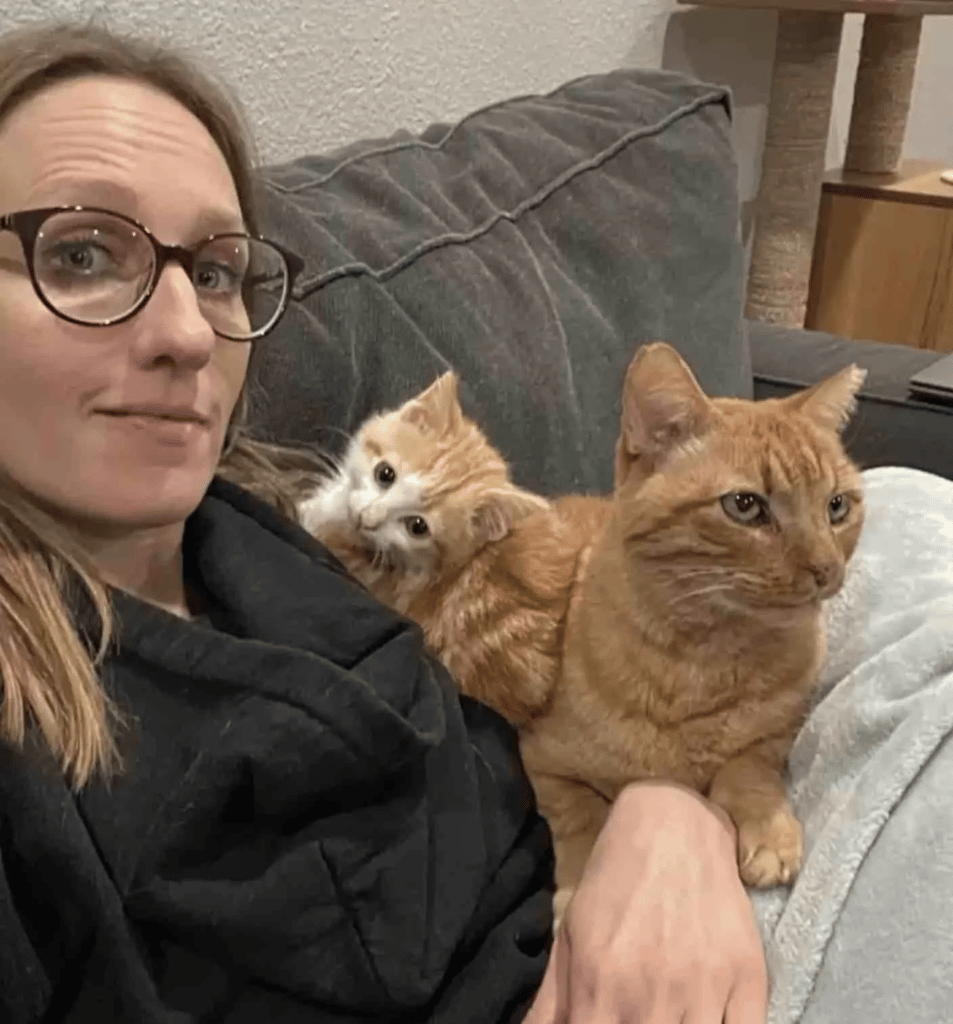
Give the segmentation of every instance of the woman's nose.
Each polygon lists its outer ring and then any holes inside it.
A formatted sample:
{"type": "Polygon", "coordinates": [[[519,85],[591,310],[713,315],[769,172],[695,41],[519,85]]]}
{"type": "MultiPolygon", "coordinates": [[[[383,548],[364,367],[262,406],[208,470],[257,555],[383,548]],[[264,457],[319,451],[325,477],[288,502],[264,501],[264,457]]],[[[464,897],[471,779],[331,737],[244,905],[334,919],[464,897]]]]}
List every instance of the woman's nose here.
{"type": "Polygon", "coordinates": [[[149,362],[168,360],[180,365],[199,368],[208,362],[216,345],[216,336],[209,322],[202,313],[195,287],[182,266],[171,261],[164,268],[149,301],[139,315],[146,320],[144,356],[149,362]]]}

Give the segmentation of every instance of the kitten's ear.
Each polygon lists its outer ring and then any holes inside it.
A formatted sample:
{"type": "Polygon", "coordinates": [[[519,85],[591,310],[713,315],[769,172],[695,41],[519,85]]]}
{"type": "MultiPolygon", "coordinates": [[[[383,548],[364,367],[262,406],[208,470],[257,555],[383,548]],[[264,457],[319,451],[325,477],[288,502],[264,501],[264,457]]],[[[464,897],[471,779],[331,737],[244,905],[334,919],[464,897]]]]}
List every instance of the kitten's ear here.
{"type": "Polygon", "coordinates": [[[443,435],[456,427],[462,416],[462,410],[459,403],[457,377],[451,370],[438,377],[424,392],[404,405],[401,415],[403,419],[423,429],[438,435],[443,435]]]}
{"type": "Polygon", "coordinates": [[[515,524],[532,513],[550,508],[550,503],[544,498],[519,488],[514,485],[497,489],[485,493],[475,504],[472,515],[473,528],[478,537],[489,542],[498,541],[507,535],[515,524]]]}
{"type": "Polygon", "coordinates": [[[845,427],[856,407],[857,393],[866,379],[867,371],[851,363],[832,376],[811,387],[784,399],[783,403],[790,409],[796,410],[808,416],[824,429],[839,432],[845,427]]]}
{"type": "Polygon", "coordinates": [[[711,404],[686,363],[672,347],[663,343],[655,343],[639,348],[628,369],[624,385],[622,401],[622,424],[618,455],[632,458],[645,456],[654,461],[674,447],[702,431],[711,412],[711,404]]]}

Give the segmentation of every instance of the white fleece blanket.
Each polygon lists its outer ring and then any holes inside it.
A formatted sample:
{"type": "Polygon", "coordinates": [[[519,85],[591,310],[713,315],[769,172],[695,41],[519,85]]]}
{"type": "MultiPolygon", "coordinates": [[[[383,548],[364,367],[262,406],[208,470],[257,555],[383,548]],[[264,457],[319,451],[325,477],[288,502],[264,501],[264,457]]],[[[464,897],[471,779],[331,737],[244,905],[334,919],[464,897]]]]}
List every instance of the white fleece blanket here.
{"type": "Polygon", "coordinates": [[[767,950],[772,986],[769,1024],[942,1024],[953,1021],[953,743],[948,741],[953,727],[953,482],[908,469],[880,468],[865,472],[867,522],[844,589],[829,607],[829,654],[816,705],[789,758],[792,802],[805,828],[806,859],[794,888],[770,890],[753,896],[767,950]]]}

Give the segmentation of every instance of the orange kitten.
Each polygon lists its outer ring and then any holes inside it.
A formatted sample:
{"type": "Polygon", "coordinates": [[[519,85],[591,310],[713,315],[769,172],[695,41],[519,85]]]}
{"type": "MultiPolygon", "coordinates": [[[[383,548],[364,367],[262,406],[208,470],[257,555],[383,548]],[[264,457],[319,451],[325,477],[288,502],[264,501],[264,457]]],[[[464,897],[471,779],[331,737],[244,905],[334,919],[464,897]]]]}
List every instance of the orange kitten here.
{"type": "Polygon", "coordinates": [[[593,545],[567,613],[561,674],[547,711],[521,732],[522,753],[557,844],[557,914],[570,898],[611,803],[628,782],[655,777],[678,781],[710,796],[737,824],[740,874],[748,884],[767,886],[791,880],[803,856],[801,829],[787,801],[782,775],[789,749],[805,715],[825,653],[820,603],[838,591],[863,523],[861,482],[838,437],[853,407],[864,373],[851,366],[815,387],[785,399],[758,402],[708,398],[673,348],[653,344],[638,351],[625,380],[621,434],[616,453],[616,491],[604,527],[593,545]]]}
{"type": "Polygon", "coordinates": [[[456,376],[446,373],[421,394],[397,409],[374,416],[361,426],[349,446],[338,473],[322,484],[301,508],[302,521],[376,597],[421,624],[430,649],[447,665],[462,691],[489,704],[518,726],[546,708],[557,673],[566,603],[574,575],[578,543],[547,500],[515,486],[503,458],[459,407],[456,376]]]}

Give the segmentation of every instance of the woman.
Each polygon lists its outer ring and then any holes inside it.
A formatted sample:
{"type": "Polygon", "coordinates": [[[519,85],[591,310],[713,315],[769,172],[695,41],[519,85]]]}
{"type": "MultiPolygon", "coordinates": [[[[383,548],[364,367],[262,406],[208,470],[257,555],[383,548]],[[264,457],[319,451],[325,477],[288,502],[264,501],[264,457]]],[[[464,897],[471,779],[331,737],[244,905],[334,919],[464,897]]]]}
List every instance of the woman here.
{"type": "Polygon", "coordinates": [[[96,29],[53,26],[0,38],[0,1019],[7,1021],[488,1021],[756,1024],[765,1018],[765,971],[750,907],[736,874],[732,828],[696,795],[668,785],[634,786],[620,797],[549,957],[551,849],[507,728],[486,709],[455,697],[451,680],[423,651],[418,633],[377,605],[275,505],[292,509],[294,476],[287,456],[249,440],[241,424],[249,363],[284,309],[296,265],[295,257],[257,236],[250,160],[235,108],[213,84],[175,54],[96,29]],[[260,501],[224,478],[251,483],[273,503],[260,501]]]}

